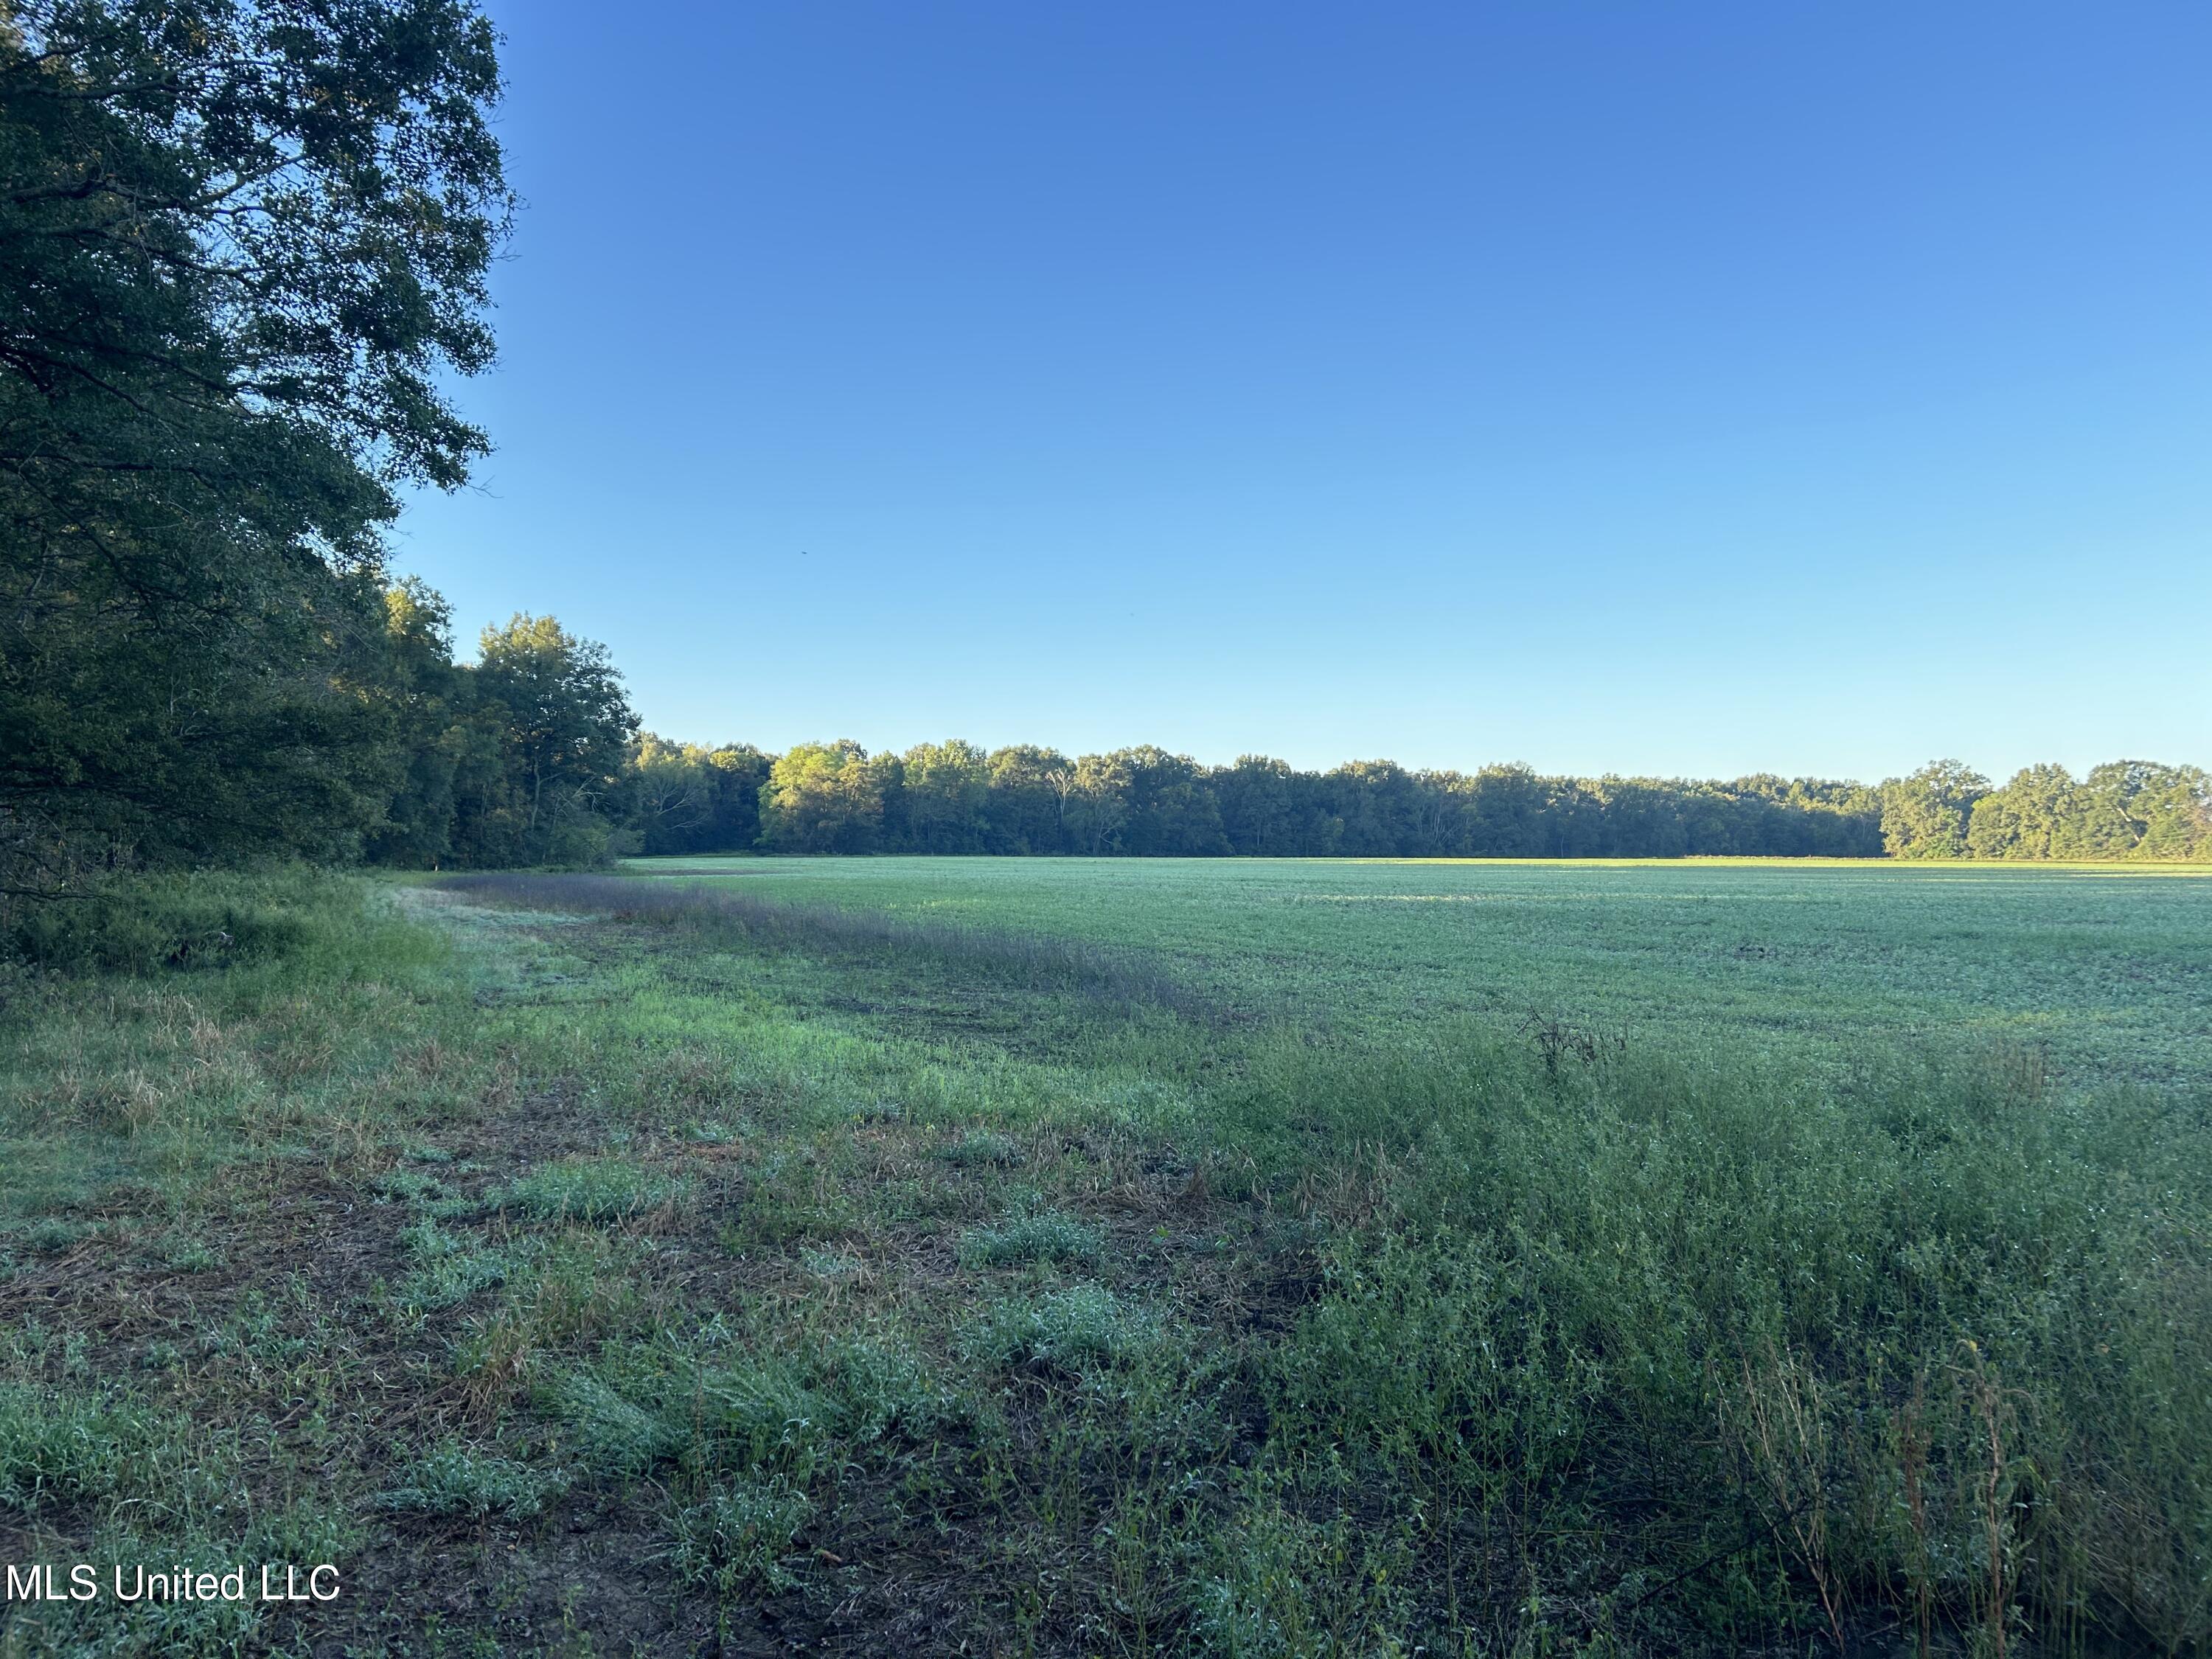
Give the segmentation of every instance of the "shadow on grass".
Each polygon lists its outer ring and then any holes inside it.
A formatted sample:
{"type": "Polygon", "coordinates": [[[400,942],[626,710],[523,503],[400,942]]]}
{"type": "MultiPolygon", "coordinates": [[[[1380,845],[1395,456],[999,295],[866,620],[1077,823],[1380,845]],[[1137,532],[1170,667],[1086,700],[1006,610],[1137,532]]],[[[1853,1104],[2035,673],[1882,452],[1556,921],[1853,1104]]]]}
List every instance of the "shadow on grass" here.
{"type": "Polygon", "coordinates": [[[440,888],[495,903],[599,915],[611,919],[727,931],[759,943],[794,950],[843,950],[931,962],[948,969],[975,968],[1023,989],[1072,994],[1132,1011],[1149,1006],[1213,1025],[1239,1023],[1235,1013],[1135,953],[1088,942],[1057,939],[939,921],[918,921],[873,913],[796,905],[755,894],[730,892],[700,884],[647,884],[633,878],[586,874],[492,872],[447,878],[440,888]]]}

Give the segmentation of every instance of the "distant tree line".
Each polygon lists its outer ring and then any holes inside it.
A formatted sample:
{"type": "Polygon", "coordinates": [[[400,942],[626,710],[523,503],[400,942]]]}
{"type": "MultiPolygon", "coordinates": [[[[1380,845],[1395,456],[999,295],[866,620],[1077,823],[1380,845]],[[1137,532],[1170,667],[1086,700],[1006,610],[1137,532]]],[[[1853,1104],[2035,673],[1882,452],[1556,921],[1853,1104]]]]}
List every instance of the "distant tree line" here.
{"type": "Polygon", "coordinates": [[[606,651],[544,617],[524,616],[482,634],[475,665],[457,663],[445,604],[418,582],[391,590],[382,688],[395,785],[385,812],[362,829],[362,851],[375,862],[447,867],[594,863],[612,855],[733,852],[1118,856],[1603,857],[1786,856],[2133,860],[2212,859],[2212,779],[2199,769],[2113,762],[2076,781],[2061,766],[2028,767],[2001,789],[1956,762],[1939,762],[1881,785],[1760,775],[1727,781],[1547,775],[1510,763],[1472,771],[1413,770],[1378,759],[1312,772],[1260,755],[1215,767],[1149,745],[1077,757],[1027,744],[988,750],[957,739],[876,753],[851,740],[801,743],[778,756],[746,744],[688,744],[641,733],[606,651]]]}
{"type": "Polygon", "coordinates": [[[1473,771],[1411,770],[1380,759],[1310,772],[1261,755],[1212,768],[1149,745],[1075,757],[1029,744],[986,750],[959,739],[873,755],[852,740],[803,744],[776,757],[747,745],[681,745],[647,735],[635,751],[628,842],[648,854],[744,850],[800,853],[1562,858],[1743,856],[2131,860],[2212,859],[2212,779],[2201,769],[2124,761],[2098,767],[2079,782],[2058,765],[2028,767],[2001,790],[1954,762],[1938,763],[1881,785],[1760,775],[1727,781],[1547,775],[1513,763],[1473,771]]]}
{"type": "Polygon", "coordinates": [[[757,848],[778,852],[1133,855],[1623,857],[1745,854],[1881,856],[1880,793],[1860,786],[1765,776],[1721,783],[1613,777],[1588,780],[1541,775],[1522,765],[1496,765],[1472,773],[1408,770],[1389,761],[1358,761],[1321,773],[1258,755],[1213,768],[1150,745],[1076,757],[1025,744],[988,751],[957,739],[874,755],[851,740],[803,744],[776,757],[744,745],[683,746],[647,736],[636,750],[633,829],[641,852],[684,853],[757,848]]]}

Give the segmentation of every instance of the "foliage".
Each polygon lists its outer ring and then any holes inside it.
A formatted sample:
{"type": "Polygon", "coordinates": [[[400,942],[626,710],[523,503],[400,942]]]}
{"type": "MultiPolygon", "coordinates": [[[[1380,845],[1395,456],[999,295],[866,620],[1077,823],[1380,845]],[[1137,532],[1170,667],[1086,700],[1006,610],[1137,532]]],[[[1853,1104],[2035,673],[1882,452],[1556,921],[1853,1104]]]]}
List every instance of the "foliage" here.
{"type": "Polygon", "coordinates": [[[681,1201],[690,1189],[688,1179],[642,1170],[625,1159],[587,1157],[550,1164],[516,1179],[497,1194],[495,1201],[502,1208],[538,1221],[605,1224],[635,1219],[681,1201]]]}
{"type": "Polygon", "coordinates": [[[961,1240],[961,1260],[969,1265],[1004,1265],[1031,1261],[1061,1262],[1093,1260],[1101,1253],[1102,1241],[1097,1230],[1077,1218],[1062,1213],[1050,1212],[1012,1218],[1000,1224],[973,1229],[961,1240]]]}
{"type": "Polygon", "coordinates": [[[407,757],[404,777],[368,849],[378,862],[416,867],[495,865],[586,866],[604,862],[612,850],[632,844],[617,821],[640,811],[629,752],[637,722],[605,647],[568,633],[554,618],[517,614],[506,626],[483,629],[476,665],[454,662],[448,610],[438,594],[410,580],[387,594],[387,641],[400,687],[407,757]]]}
{"type": "Polygon", "coordinates": [[[487,115],[500,87],[492,30],[467,0],[339,0],[315,7],[158,0],[21,0],[0,18],[0,877],[49,888],[120,861],[225,858],[270,850],[344,856],[381,815],[396,761],[379,624],[380,536],[404,483],[459,485],[485,440],[452,410],[440,381],[490,362],[484,279],[510,206],[487,115]]]}
{"type": "Polygon", "coordinates": [[[143,1426],[129,1414],[113,1412],[81,1397],[43,1398],[42,1392],[18,1385],[0,1388],[0,1510],[24,1513],[99,1498],[115,1489],[146,1436],[143,1426]]]}
{"type": "Polygon", "coordinates": [[[793,1581],[781,1562],[808,1516],[811,1506],[804,1493],[793,1491],[781,1476],[761,1479],[741,1478],[713,1491],[703,1503],[678,1512],[672,1519],[672,1565],[678,1577],[687,1584],[709,1588],[725,1599],[750,1588],[781,1589],[793,1581]]]}
{"type": "Polygon", "coordinates": [[[2004,786],[1973,801],[1966,849],[1975,858],[2187,860],[2212,853],[2212,777],[2200,769],[2124,760],[2097,766],[2079,783],[2063,768],[2047,765],[2025,768],[2004,786]]]}
{"type": "Polygon", "coordinates": [[[848,739],[834,743],[802,744],[773,763],[762,793],[759,815],[763,845],[781,850],[854,853],[875,850],[882,834],[886,765],[871,761],[865,749],[848,739]]]}
{"type": "Polygon", "coordinates": [[[756,844],[761,834],[759,796],[769,774],[769,757],[745,744],[714,748],[672,743],[647,732],[639,739],[630,762],[629,822],[641,851],[647,855],[690,853],[756,844]]]}
{"type": "MultiPolygon", "coordinates": [[[[986,752],[957,739],[878,756],[846,739],[799,745],[769,765],[759,794],[760,847],[772,851],[1307,856],[1486,856],[1872,855],[1879,852],[1879,799],[1861,787],[1760,777],[1724,785],[1649,780],[1541,778],[1522,767],[1492,767],[1470,776],[1451,772],[1409,773],[1388,762],[1353,763],[1328,773],[1297,772],[1282,762],[1250,755],[1218,769],[1148,745],[1074,759],[1028,744],[986,752]]],[[[655,779],[647,824],[671,816],[662,803],[672,795],[696,821],[711,793],[696,777],[676,782],[677,755],[696,769],[708,754],[648,738],[639,752],[640,773],[655,779]]],[[[720,809],[730,830],[665,850],[747,850],[743,810],[720,809]]],[[[711,752],[753,756],[744,748],[711,752]]]]}
{"type": "Polygon", "coordinates": [[[78,972],[95,970],[147,973],[167,968],[206,969],[243,961],[282,958],[302,947],[339,902],[328,884],[297,872],[269,878],[159,876],[113,884],[69,900],[19,908],[0,948],[20,959],[47,968],[78,972]]]}
{"type": "Polygon", "coordinates": [[[1885,851],[1895,858],[1959,858],[1967,854],[1969,824],[1978,803],[1989,793],[1989,780],[1956,760],[1934,761],[1903,779],[1890,781],[1883,786],[1881,820],[1885,851]]]}
{"type": "Polygon", "coordinates": [[[636,745],[630,767],[631,836],[650,853],[743,852],[836,853],[1529,858],[1829,857],[2191,860],[2212,854],[2212,780],[2199,769],[2130,761],[2099,767],[2078,786],[2062,767],[2030,768],[2001,791],[1957,762],[1939,762],[1881,786],[1762,775],[1725,781],[1542,776],[1521,765],[1413,773],[1387,761],[1362,761],[1315,773],[1256,755],[1214,769],[1148,746],[1072,759],[1053,750],[1018,744],[988,753],[957,739],[873,756],[854,740],[802,744],[774,760],[747,746],[679,745],[648,734],[636,745]]]}
{"type": "Polygon", "coordinates": [[[1158,1336],[1158,1321],[1144,1310],[1131,1305],[1106,1285],[1083,1282],[1033,1297],[1007,1299],[990,1306],[969,1333],[969,1345],[975,1352],[1005,1364],[1027,1364],[1078,1373],[1091,1368],[1129,1361],[1142,1353],[1158,1336]]]}

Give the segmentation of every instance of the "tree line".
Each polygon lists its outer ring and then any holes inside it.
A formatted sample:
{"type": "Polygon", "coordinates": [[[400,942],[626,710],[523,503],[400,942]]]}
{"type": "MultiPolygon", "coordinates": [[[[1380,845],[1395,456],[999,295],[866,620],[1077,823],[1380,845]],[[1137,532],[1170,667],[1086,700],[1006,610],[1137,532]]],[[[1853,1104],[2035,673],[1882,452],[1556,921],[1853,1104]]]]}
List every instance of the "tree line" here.
{"type": "Polygon", "coordinates": [[[2128,761],[2100,765],[2078,782],[2060,765],[2030,766],[2000,789],[1954,761],[1879,784],[1762,775],[1727,781],[1546,775],[1522,764],[1492,764],[1473,772],[1408,769],[1386,760],[1353,761],[1326,771],[1303,770],[1261,755],[1214,767],[1148,745],[1077,757],[1026,744],[988,751],[958,739],[872,755],[853,741],[802,744],[775,757],[745,744],[688,745],[646,736],[635,750],[627,843],[648,854],[732,851],[1113,855],[1613,858],[1741,856],[2212,860],[2212,779],[2201,769],[2128,761]]]}
{"type": "Polygon", "coordinates": [[[1473,773],[1408,769],[1388,760],[1354,761],[1326,771],[1300,770],[1277,758],[1252,755],[1215,767],[1148,744],[1080,757],[1027,744],[988,750],[957,739],[873,754],[851,740],[802,744],[775,757],[746,745],[682,745],[648,737],[637,748],[633,834],[640,851],[673,854],[754,848],[775,852],[1123,855],[1620,857],[1743,854],[1876,856],[1881,852],[1878,796],[1859,786],[1765,776],[1724,781],[1544,776],[1522,765],[1492,765],[1473,773]]]}
{"type": "Polygon", "coordinates": [[[1138,856],[1662,858],[1707,856],[2151,860],[2212,858],[2212,780],[2200,769],[2124,761],[2097,767],[2079,781],[2058,765],[2030,766],[2000,789],[1955,761],[1876,784],[1761,775],[1726,781],[1546,775],[1516,763],[1468,771],[1408,769],[1388,760],[1354,761],[1320,772],[1255,754],[1215,767],[1149,744],[1078,757],[1030,744],[987,750],[958,738],[874,753],[851,739],[801,743],[778,755],[747,744],[692,744],[641,732],[606,650],[526,614],[482,634],[475,665],[456,662],[446,606],[419,582],[394,587],[386,600],[401,778],[382,820],[363,831],[363,853],[380,862],[449,867],[598,861],[621,854],[770,853],[1138,856]]]}
{"type": "Polygon", "coordinates": [[[2212,780],[2203,769],[2127,759],[2099,764],[2079,781],[2063,766],[2044,763],[2022,769],[2001,787],[1957,760],[1936,762],[1882,787],[1882,849],[1890,856],[1911,859],[2212,860],[2212,780]]]}

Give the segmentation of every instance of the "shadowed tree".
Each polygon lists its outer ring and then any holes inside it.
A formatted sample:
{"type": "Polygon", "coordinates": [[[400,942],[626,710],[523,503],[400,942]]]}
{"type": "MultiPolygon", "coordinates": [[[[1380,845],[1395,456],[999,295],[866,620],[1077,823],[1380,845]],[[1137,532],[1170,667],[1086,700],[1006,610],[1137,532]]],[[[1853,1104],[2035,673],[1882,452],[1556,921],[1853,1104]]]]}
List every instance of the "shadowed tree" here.
{"type": "Polygon", "coordinates": [[[958,854],[982,851],[987,830],[986,805],[989,786],[989,768],[985,752],[963,740],[951,739],[939,744],[918,744],[902,756],[901,773],[904,798],[904,848],[918,853],[958,854]]]}
{"type": "Polygon", "coordinates": [[[478,718],[497,731],[509,799],[505,806],[516,862],[592,863],[605,854],[611,829],[604,815],[620,786],[637,722],[605,647],[570,635],[553,617],[517,613],[505,627],[483,629],[474,679],[478,718]]]}
{"type": "Polygon", "coordinates": [[[1138,855],[1209,855],[1228,851],[1218,805],[1200,768],[1189,757],[1175,755],[1149,745],[1117,751],[1105,761],[1119,781],[1126,814],[1118,833],[1120,850],[1138,855]]]}
{"type": "Polygon", "coordinates": [[[1055,780],[1063,795],[1062,812],[1070,851],[1096,857],[1122,851],[1121,836],[1130,812],[1131,769],[1124,754],[1079,757],[1072,770],[1055,780]]]}
{"type": "Polygon", "coordinates": [[[699,851],[701,839],[713,824],[719,799],[720,781],[708,750],[702,745],[675,744],[650,732],[641,734],[631,754],[627,822],[637,836],[639,851],[649,856],[699,851]]]}
{"type": "Polygon", "coordinates": [[[486,115],[500,88],[492,28],[465,0],[16,0],[0,14],[0,830],[55,859],[222,855],[269,847],[334,851],[378,820],[397,758],[358,690],[384,638],[378,539],[404,483],[458,485],[485,441],[452,410],[441,383],[490,362],[483,277],[508,220],[509,199],[486,115]]]}
{"type": "Polygon", "coordinates": [[[1295,773],[1287,763],[1267,756],[1241,755],[1233,766],[1213,770],[1208,781],[1218,800],[1224,832],[1232,853],[1243,855],[1267,856],[1292,852],[1296,829],[1295,773]]]}
{"type": "Polygon", "coordinates": [[[988,850],[1000,854],[1054,854],[1068,850],[1064,809],[1074,768],[1067,757],[1057,750],[1030,745],[1012,745],[995,750],[988,758],[984,811],[988,850]]]}

